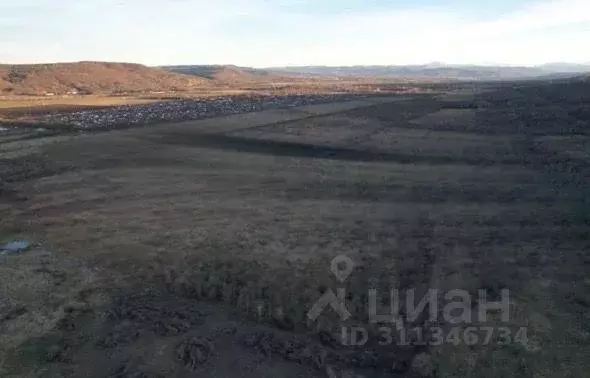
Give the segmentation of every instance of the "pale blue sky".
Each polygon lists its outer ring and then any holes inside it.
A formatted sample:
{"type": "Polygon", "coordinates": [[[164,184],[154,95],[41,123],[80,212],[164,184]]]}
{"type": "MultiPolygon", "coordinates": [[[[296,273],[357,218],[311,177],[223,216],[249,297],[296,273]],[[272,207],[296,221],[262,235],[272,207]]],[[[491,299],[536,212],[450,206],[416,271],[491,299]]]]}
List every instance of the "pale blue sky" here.
{"type": "Polygon", "coordinates": [[[231,64],[251,66],[388,64],[417,64],[437,61],[457,63],[531,65],[554,61],[565,62],[590,62],[590,0],[302,0],[0,0],[0,63],[27,63],[90,60],[125,61],[154,65],[173,64],[231,64]]]}

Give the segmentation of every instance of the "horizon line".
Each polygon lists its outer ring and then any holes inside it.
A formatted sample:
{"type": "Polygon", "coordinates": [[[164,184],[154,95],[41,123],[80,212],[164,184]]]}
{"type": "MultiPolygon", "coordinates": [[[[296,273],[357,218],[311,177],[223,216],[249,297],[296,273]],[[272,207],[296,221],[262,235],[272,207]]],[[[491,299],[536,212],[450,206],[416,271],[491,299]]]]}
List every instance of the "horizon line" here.
{"type": "Polygon", "coordinates": [[[244,65],[233,63],[182,63],[153,65],[149,64],[131,61],[89,60],[67,60],[63,61],[58,61],[11,63],[0,62],[0,66],[39,65],[64,64],[89,63],[108,63],[131,64],[142,65],[148,67],[163,67],[186,66],[216,66],[220,67],[229,66],[259,69],[290,68],[324,67],[331,68],[337,68],[344,67],[348,68],[357,67],[418,67],[422,66],[463,67],[495,67],[518,68],[534,68],[557,64],[566,65],[577,65],[582,66],[586,65],[590,66],[590,61],[585,62],[571,61],[551,61],[535,64],[494,63],[452,63],[436,61],[432,61],[421,63],[397,64],[376,64],[372,63],[347,65],[347,64],[334,65],[328,64],[308,64],[263,66],[253,65],[244,65]]]}

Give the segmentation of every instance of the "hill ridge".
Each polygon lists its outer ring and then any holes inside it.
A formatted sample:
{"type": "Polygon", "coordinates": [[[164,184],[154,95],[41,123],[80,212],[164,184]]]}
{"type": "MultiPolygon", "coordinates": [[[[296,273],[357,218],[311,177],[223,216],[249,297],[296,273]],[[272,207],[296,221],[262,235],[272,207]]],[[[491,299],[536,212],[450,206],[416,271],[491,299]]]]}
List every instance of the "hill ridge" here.
{"type": "Polygon", "coordinates": [[[81,61],[82,62],[11,65],[0,65],[0,94],[33,95],[93,94],[111,94],[166,91],[183,91],[208,85],[209,80],[202,78],[170,72],[163,69],[132,63],[81,61]]]}

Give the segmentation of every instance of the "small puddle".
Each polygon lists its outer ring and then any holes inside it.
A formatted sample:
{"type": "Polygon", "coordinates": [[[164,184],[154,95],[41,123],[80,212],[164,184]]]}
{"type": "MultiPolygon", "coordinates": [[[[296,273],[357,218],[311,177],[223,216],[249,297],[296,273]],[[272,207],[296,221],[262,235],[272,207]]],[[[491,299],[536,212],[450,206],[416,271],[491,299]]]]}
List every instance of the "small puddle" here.
{"type": "Polygon", "coordinates": [[[0,255],[4,255],[15,254],[22,252],[28,249],[31,245],[31,243],[25,240],[15,240],[4,245],[0,245],[0,255]]]}

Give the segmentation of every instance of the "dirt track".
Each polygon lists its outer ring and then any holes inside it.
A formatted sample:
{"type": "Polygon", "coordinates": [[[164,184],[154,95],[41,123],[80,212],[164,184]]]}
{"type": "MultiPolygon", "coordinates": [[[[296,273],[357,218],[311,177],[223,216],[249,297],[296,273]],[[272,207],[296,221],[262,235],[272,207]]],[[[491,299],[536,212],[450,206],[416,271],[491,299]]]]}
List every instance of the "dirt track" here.
{"type": "MultiPolygon", "coordinates": [[[[6,357],[0,366],[6,376],[142,376],[315,377],[352,376],[379,377],[425,375],[441,377],[464,376],[584,376],[588,334],[580,314],[587,312],[587,216],[583,172],[587,172],[588,162],[581,157],[587,137],[572,129],[576,143],[563,141],[563,133],[542,113],[529,112],[551,103],[536,92],[503,90],[437,99],[418,97],[390,102],[384,99],[278,110],[90,135],[67,135],[38,139],[0,138],[3,157],[2,224],[6,239],[18,233],[44,243],[21,255],[6,256],[0,266],[6,303],[0,310],[5,341],[0,350],[6,357]],[[526,326],[542,348],[533,354],[517,343],[469,347],[462,345],[422,346],[415,340],[407,346],[379,346],[375,339],[359,349],[340,345],[341,320],[330,310],[311,323],[306,313],[326,289],[340,286],[328,269],[335,255],[348,255],[358,266],[345,283],[353,324],[368,325],[366,299],[368,288],[463,289],[474,295],[481,288],[495,298],[508,287],[514,300],[510,329],[526,326]],[[561,136],[559,151],[579,152],[576,159],[555,152],[555,136],[561,136]]],[[[405,327],[430,329],[421,318],[405,327]]]]}

